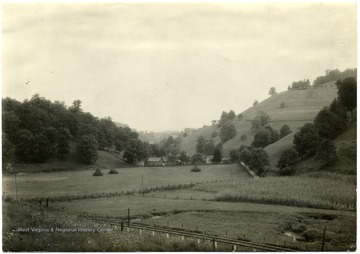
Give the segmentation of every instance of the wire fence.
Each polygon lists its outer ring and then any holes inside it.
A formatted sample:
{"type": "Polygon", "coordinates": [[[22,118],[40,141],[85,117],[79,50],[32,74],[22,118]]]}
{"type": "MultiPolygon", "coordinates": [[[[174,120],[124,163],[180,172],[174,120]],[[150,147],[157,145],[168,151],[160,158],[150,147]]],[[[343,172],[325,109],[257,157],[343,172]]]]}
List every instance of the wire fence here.
{"type": "MultiPolygon", "coordinates": [[[[68,194],[55,196],[28,198],[21,198],[20,200],[40,203],[40,207],[44,201],[45,206],[48,206],[50,202],[59,202],[88,199],[107,198],[139,194],[145,197],[150,197],[152,196],[144,195],[152,192],[167,191],[186,189],[190,189],[197,185],[201,184],[218,183],[233,181],[235,179],[222,179],[218,180],[214,180],[197,182],[186,183],[182,184],[165,185],[141,188],[139,189],[125,190],[110,192],[95,193],[87,194],[68,194]]],[[[9,199],[14,200],[17,198],[7,195],[8,196],[3,195],[3,199],[9,199]]],[[[166,194],[162,195],[155,195],[155,194],[151,197],[163,198],[167,198],[166,194]]],[[[195,199],[192,195],[187,198],[182,198],[178,196],[176,199],[186,199],[195,200],[195,199]]],[[[206,200],[206,198],[198,199],[197,200],[206,200]]]]}

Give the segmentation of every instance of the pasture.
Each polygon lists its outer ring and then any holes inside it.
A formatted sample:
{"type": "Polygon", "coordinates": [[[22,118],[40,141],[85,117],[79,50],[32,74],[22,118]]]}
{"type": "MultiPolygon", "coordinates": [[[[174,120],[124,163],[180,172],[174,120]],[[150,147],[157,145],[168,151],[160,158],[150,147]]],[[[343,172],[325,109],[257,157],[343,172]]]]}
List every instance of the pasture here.
{"type": "MultiPolygon", "coordinates": [[[[94,170],[73,171],[44,173],[19,173],[17,176],[17,187],[18,197],[26,199],[40,197],[50,197],[64,195],[93,194],[116,192],[153,187],[165,185],[184,184],[194,183],[204,181],[249,177],[249,175],[236,164],[228,165],[206,165],[200,166],[201,172],[195,173],[190,171],[193,166],[161,167],[147,167],[121,168],[117,169],[118,174],[114,175],[108,174],[109,169],[101,169],[104,175],[100,177],[93,177],[94,170]]],[[[15,197],[15,180],[13,175],[3,176],[3,193],[7,196],[15,197]]]]}

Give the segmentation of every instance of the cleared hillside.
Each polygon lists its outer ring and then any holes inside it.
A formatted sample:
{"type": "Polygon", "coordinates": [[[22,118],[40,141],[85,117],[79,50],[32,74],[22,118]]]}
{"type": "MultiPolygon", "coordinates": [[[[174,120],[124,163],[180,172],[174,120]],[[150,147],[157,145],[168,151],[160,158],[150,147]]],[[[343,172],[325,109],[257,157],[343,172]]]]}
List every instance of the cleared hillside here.
{"type": "MultiPolygon", "coordinates": [[[[250,145],[253,140],[254,133],[251,130],[251,122],[256,116],[257,112],[262,111],[266,112],[271,117],[270,125],[274,128],[279,130],[283,124],[287,124],[294,131],[305,123],[312,122],[319,111],[325,106],[329,105],[337,95],[337,89],[333,84],[335,82],[331,82],[322,87],[309,89],[305,90],[293,90],[282,92],[272,96],[258,104],[242,112],[243,117],[240,119],[236,118],[232,121],[238,133],[235,137],[223,144],[223,156],[228,156],[230,150],[239,148],[242,145],[250,145]],[[245,140],[241,141],[241,136],[245,134],[247,137],[245,140]],[[284,107],[280,107],[283,102],[284,107]]],[[[196,150],[196,145],[198,137],[202,136],[206,139],[211,139],[212,135],[215,131],[219,133],[219,128],[216,126],[208,126],[200,129],[191,135],[187,136],[183,140],[181,149],[187,152],[191,155],[195,154],[196,150]]],[[[217,143],[221,140],[217,137],[212,139],[217,143]]]]}
{"type": "Polygon", "coordinates": [[[107,168],[124,168],[133,167],[131,165],[117,158],[117,157],[106,151],[98,150],[98,159],[96,163],[87,165],[79,163],[77,158],[76,151],[76,143],[72,142],[71,145],[70,154],[66,156],[66,160],[60,160],[52,159],[47,162],[43,163],[16,163],[14,166],[14,170],[17,172],[26,172],[49,171],[55,171],[78,170],[90,168],[93,169],[94,167],[107,168]]]}

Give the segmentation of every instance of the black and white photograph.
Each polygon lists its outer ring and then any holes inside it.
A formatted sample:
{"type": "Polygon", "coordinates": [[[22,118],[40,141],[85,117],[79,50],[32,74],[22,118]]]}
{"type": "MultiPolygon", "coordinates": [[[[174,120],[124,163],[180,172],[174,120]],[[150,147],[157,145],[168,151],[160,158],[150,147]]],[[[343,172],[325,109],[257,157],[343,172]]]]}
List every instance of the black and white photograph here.
{"type": "Polygon", "coordinates": [[[2,181],[2,252],[334,252],[356,252],[357,238],[357,1],[136,1],[5,1],[1,5],[2,181]]]}

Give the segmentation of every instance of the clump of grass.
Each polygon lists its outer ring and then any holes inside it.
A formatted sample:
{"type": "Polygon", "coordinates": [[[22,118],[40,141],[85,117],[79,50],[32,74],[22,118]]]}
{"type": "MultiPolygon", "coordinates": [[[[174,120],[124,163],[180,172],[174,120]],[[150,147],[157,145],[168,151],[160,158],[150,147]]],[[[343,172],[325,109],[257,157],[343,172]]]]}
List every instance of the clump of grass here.
{"type": "Polygon", "coordinates": [[[355,210],[356,206],[356,185],[348,181],[340,181],[333,179],[325,178],[319,179],[311,177],[269,177],[260,179],[244,180],[239,180],[235,182],[203,184],[193,187],[198,190],[217,193],[216,200],[220,201],[239,202],[248,202],[274,204],[294,206],[330,209],[355,210]]]}

